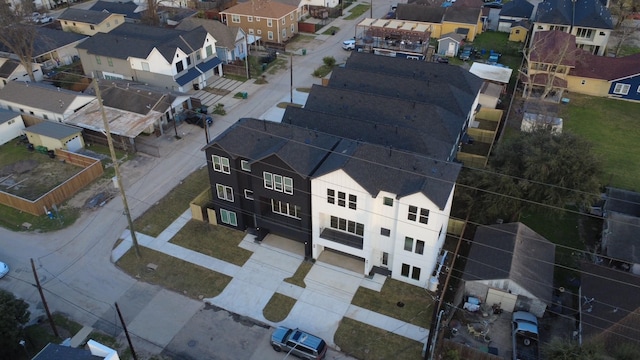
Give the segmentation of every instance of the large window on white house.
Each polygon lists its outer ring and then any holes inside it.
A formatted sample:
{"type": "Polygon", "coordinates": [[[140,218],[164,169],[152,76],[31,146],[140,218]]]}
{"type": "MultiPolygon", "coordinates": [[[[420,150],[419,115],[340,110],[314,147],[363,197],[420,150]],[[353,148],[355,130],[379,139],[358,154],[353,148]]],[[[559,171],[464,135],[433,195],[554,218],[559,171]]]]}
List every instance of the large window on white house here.
{"type": "Polygon", "coordinates": [[[221,199],[232,202],[234,201],[233,190],[233,188],[231,187],[219,184],[216,184],[217,196],[220,200],[221,199]]]}
{"type": "Polygon", "coordinates": [[[414,252],[421,255],[424,253],[425,243],[424,241],[420,240],[415,240],[415,242],[413,238],[409,237],[405,237],[404,249],[405,251],[414,252]],[[414,246],[415,243],[415,247],[414,246]]]}
{"type": "Polygon", "coordinates": [[[340,218],[335,216],[331,216],[330,223],[331,228],[354,234],[360,236],[364,236],[364,225],[353,221],[340,218]]]}
{"type": "Polygon", "coordinates": [[[408,265],[403,263],[402,266],[401,271],[401,275],[404,277],[410,277],[415,280],[419,280],[420,278],[421,269],[417,267],[408,265]]]}
{"type": "Polygon", "coordinates": [[[424,224],[428,224],[428,220],[430,211],[427,209],[419,208],[415,206],[409,206],[408,213],[408,220],[413,221],[419,221],[419,222],[424,224]]]}
{"type": "Polygon", "coordinates": [[[213,50],[212,45],[209,45],[205,48],[206,52],[206,57],[208,57],[212,55],[213,54],[213,50]]]}
{"type": "Polygon", "coordinates": [[[214,171],[221,172],[226,174],[230,174],[230,166],[229,159],[227,158],[216,155],[212,155],[212,164],[214,171]]]}
{"type": "Polygon", "coordinates": [[[175,67],[178,74],[184,70],[184,65],[181,59],[180,61],[176,62],[175,67]]]}
{"type": "Polygon", "coordinates": [[[591,38],[593,34],[593,29],[583,28],[578,28],[577,30],[576,37],[581,38],[591,38]]]}
{"type": "Polygon", "coordinates": [[[221,221],[222,223],[234,226],[237,226],[237,220],[236,213],[225,209],[220,209],[220,213],[221,221]]]}
{"type": "Polygon", "coordinates": [[[300,214],[301,216],[301,207],[299,206],[273,199],[271,199],[272,208],[272,212],[282,215],[298,219],[301,219],[300,214]]]}
{"type": "MultiPolygon", "coordinates": [[[[343,207],[347,207],[347,202],[349,208],[355,210],[357,207],[357,196],[352,194],[348,194],[344,192],[338,191],[337,194],[337,205],[343,207]]],[[[336,204],[336,191],[332,189],[327,189],[327,202],[331,204],[336,204]]]]}
{"type": "Polygon", "coordinates": [[[615,86],[614,90],[614,94],[627,95],[629,91],[630,87],[630,85],[629,84],[617,83],[615,86]]]}
{"type": "Polygon", "coordinates": [[[280,175],[267,172],[263,172],[264,186],[265,188],[288,194],[293,194],[293,179],[291,178],[280,175]]]}

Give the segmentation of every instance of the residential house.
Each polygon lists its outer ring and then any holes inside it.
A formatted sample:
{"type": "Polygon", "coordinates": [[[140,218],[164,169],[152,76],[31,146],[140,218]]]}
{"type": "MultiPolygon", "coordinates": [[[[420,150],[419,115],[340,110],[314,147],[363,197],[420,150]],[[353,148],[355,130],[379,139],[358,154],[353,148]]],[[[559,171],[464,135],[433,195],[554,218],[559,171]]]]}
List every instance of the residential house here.
{"type": "Polygon", "coordinates": [[[533,16],[534,5],[526,0],[514,0],[505,3],[499,13],[499,18],[498,31],[503,32],[510,32],[513,25],[522,21],[529,21],[533,16]]]}
{"type": "Polygon", "coordinates": [[[132,1],[124,2],[114,2],[110,1],[98,0],[89,10],[105,12],[116,14],[120,14],[124,15],[125,22],[132,23],[137,23],[141,21],[142,15],[142,9],[132,1]]]}
{"type": "Polygon", "coordinates": [[[49,343],[32,358],[32,360],[59,360],[63,359],[68,360],[98,360],[102,359],[107,360],[120,360],[117,351],[93,340],[89,340],[86,344],[87,349],[75,348],[68,346],[49,343]]]}
{"type": "Polygon", "coordinates": [[[24,129],[25,129],[25,125],[20,113],[0,108],[0,146],[16,138],[22,134],[24,129]]]}
{"type": "MultiPolygon", "coordinates": [[[[31,81],[27,71],[23,65],[19,61],[11,59],[4,58],[0,58],[0,89],[4,87],[8,81],[20,81],[27,82],[31,81]]],[[[36,82],[42,81],[43,77],[43,73],[40,64],[32,63],[32,71],[36,82]]]]}
{"type": "MultiPolygon", "coordinates": [[[[75,47],[89,37],[83,35],[54,29],[44,26],[36,27],[37,34],[34,42],[33,61],[41,65],[46,70],[59,66],[71,64],[78,56],[78,52],[75,47]]],[[[20,58],[4,45],[0,44],[0,56],[17,60],[20,58]]]]}
{"type": "Polygon", "coordinates": [[[461,167],[459,163],[437,160],[417,154],[378,145],[353,140],[341,142],[316,171],[311,181],[313,237],[313,258],[317,259],[326,251],[360,259],[364,274],[378,272],[417,286],[427,287],[446,236],[455,183],[461,167]]]}
{"type": "Polygon", "coordinates": [[[488,306],[499,305],[501,309],[510,312],[522,310],[530,312],[540,318],[544,315],[547,305],[551,303],[553,291],[553,280],[555,257],[555,245],[525,225],[519,222],[478,227],[471,246],[462,277],[465,295],[476,297],[488,306]]]}
{"type": "Polygon", "coordinates": [[[260,241],[267,233],[283,236],[305,245],[305,257],[311,257],[311,183],[310,178],[321,163],[341,140],[337,137],[289,125],[254,119],[241,119],[212,141],[204,148],[209,166],[209,175],[213,197],[212,202],[216,217],[215,222],[235,229],[244,230],[248,228],[258,229],[260,241]]]}
{"type": "Polygon", "coordinates": [[[633,274],[640,275],[640,241],[637,235],[637,230],[640,226],[640,193],[631,191],[613,188],[608,188],[606,194],[604,208],[604,220],[601,246],[603,255],[606,256],[606,262],[612,265],[616,265],[625,270],[632,272],[633,274]]]}
{"type": "Polygon", "coordinates": [[[474,62],[469,70],[469,72],[484,80],[484,83],[480,91],[479,102],[482,108],[495,109],[500,102],[500,97],[505,93],[513,71],[512,69],[500,66],[482,63],[474,62]]]}
{"type": "Polygon", "coordinates": [[[478,34],[482,33],[483,29],[483,24],[481,19],[482,11],[481,6],[473,7],[454,6],[446,7],[437,6],[426,4],[416,3],[407,4],[398,4],[396,15],[396,20],[404,20],[422,22],[430,26],[431,36],[435,38],[439,38],[444,34],[455,33],[464,36],[464,40],[472,42],[478,34]]]}
{"type": "Polygon", "coordinates": [[[568,86],[567,77],[570,72],[576,65],[576,57],[577,53],[575,43],[575,36],[563,31],[555,30],[550,31],[541,31],[536,34],[534,40],[530,44],[529,52],[526,61],[526,71],[522,73],[520,79],[525,87],[524,94],[531,94],[535,97],[550,98],[559,101],[568,86]]]}
{"type": "MultiPolygon", "coordinates": [[[[191,99],[187,94],[169,92],[165,90],[125,81],[110,80],[99,82],[104,112],[109,122],[109,129],[114,141],[115,146],[123,150],[131,152],[141,151],[150,155],[159,156],[162,149],[147,147],[145,141],[149,134],[163,135],[167,132],[176,132],[175,124],[183,110],[191,108],[191,99]]],[[[75,125],[84,129],[85,138],[89,139],[93,142],[106,144],[104,122],[98,102],[94,101],[68,118],[66,123],[75,125]]],[[[85,93],[89,94],[95,94],[91,86],[85,93]]]]}
{"type": "Polygon", "coordinates": [[[525,43],[527,39],[532,26],[531,22],[527,20],[523,20],[511,24],[509,31],[509,35],[508,40],[514,42],[518,42],[525,43]]]}
{"type": "Polygon", "coordinates": [[[438,40],[438,48],[437,53],[442,56],[455,57],[458,53],[465,37],[464,35],[455,33],[454,32],[442,35],[438,40]]]}
{"type": "Polygon", "coordinates": [[[72,32],[84,35],[92,36],[99,32],[103,33],[107,33],[125,22],[123,14],[112,13],[104,11],[78,9],[74,8],[68,8],[57,18],[60,23],[63,31],[72,32]]]}
{"type": "Polygon", "coordinates": [[[637,294],[640,287],[640,277],[632,274],[605,266],[588,263],[582,263],[580,267],[581,273],[581,297],[580,301],[582,338],[586,341],[597,341],[610,350],[617,347],[622,347],[631,343],[635,344],[640,337],[640,298],[637,294]]]}
{"type": "Polygon", "coordinates": [[[30,126],[23,131],[28,139],[29,143],[37,147],[44,147],[49,150],[60,149],[75,152],[83,148],[85,144],[82,135],[82,129],[65,124],[47,121],[44,121],[37,124],[30,126]]]}
{"type": "Polygon", "coordinates": [[[356,26],[355,49],[358,52],[367,52],[385,56],[405,58],[413,60],[425,60],[427,55],[429,41],[431,34],[431,25],[425,23],[413,21],[365,18],[356,26]]]}
{"type": "Polygon", "coordinates": [[[248,53],[247,42],[246,36],[242,28],[234,26],[227,26],[216,20],[203,19],[191,17],[180,22],[176,29],[179,30],[189,31],[201,26],[207,30],[216,40],[216,52],[219,59],[225,64],[246,58],[248,53]]]}
{"type": "Polygon", "coordinates": [[[130,80],[181,92],[206,87],[214,75],[223,76],[221,62],[216,53],[216,40],[202,26],[186,31],[126,23],[108,33],[98,33],[77,47],[83,67],[86,75],[106,79],[115,79],[130,80]]]}
{"type": "Polygon", "coordinates": [[[597,56],[583,50],[576,59],[575,68],[571,70],[567,77],[567,87],[569,91],[595,96],[607,97],[625,100],[640,102],[640,65],[640,54],[635,54],[623,57],[614,58],[610,57],[597,56]]]}
{"type": "Polygon", "coordinates": [[[531,45],[537,41],[536,37],[538,33],[553,30],[558,30],[575,36],[575,44],[580,48],[599,56],[604,55],[613,26],[611,15],[609,10],[603,2],[599,0],[546,0],[538,5],[536,14],[533,20],[534,21],[533,32],[531,38],[531,45]]]}
{"type": "Polygon", "coordinates": [[[6,109],[46,120],[57,122],[65,122],[67,118],[95,99],[96,97],[59,88],[49,85],[39,83],[9,82],[0,91],[0,107],[6,109]]]}
{"type": "Polygon", "coordinates": [[[247,35],[261,37],[264,42],[283,44],[290,40],[294,35],[298,33],[298,22],[302,16],[299,7],[285,4],[275,1],[250,1],[248,2],[240,3],[232,7],[220,12],[221,21],[228,26],[236,26],[242,28],[247,35]]]}

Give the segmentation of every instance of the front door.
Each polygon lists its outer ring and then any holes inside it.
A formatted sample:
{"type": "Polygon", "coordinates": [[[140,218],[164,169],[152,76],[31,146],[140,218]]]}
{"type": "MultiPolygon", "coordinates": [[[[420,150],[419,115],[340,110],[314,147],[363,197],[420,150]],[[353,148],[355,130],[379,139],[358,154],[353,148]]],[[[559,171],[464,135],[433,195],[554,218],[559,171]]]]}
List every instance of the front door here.
{"type": "Polygon", "coordinates": [[[381,263],[384,268],[388,267],[388,255],[390,255],[386,252],[383,252],[382,255],[381,263]]]}

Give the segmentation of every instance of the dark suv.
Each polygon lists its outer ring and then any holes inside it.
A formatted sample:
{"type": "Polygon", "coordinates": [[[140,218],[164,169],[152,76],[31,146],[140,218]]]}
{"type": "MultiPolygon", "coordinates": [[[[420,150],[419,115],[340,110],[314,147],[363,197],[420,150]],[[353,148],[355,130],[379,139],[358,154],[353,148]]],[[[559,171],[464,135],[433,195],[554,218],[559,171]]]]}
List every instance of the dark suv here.
{"type": "Polygon", "coordinates": [[[284,351],[303,359],[324,359],[327,351],[327,346],[324,340],[316,336],[310,334],[299,329],[291,329],[280,325],[273,333],[270,342],[274,350],[278,352],[284,351]]]}

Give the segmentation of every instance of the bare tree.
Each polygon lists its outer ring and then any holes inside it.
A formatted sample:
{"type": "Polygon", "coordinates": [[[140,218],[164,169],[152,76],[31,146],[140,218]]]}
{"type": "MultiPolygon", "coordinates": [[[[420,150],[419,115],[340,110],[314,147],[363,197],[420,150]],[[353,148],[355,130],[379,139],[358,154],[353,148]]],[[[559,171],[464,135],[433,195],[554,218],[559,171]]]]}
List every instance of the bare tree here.
{"type": "Polygon", "coordinates": [[[617,17],[616,22],[614,29],[619,29],[623,24],[629,18],[632,13],[640,11],[640,0],[617,0],[612,2],[610,8],[611,13],[617,17]]]}
{"type": "Polygon", "coordinates": [[[144,13],[143,17],[143,21],[148,24],[155,26],[159,25],[160,21],[158,14],[158,10],[161,0],[146,0],[147,7],[144,13]]]}
{"type": "Polygon", "coordinates": [[[618,42],[615,48],[615,57],[619,56],[623,46],[625,42],[631,39],[635,38],[640,30],[640,24],[636,25],[632,19],[625,19],[621,24],[615,31],[616,36],[617,34],[618,42]]]}
{"type": "Polygon", "coordinates": [[[26,70],[31,80],[35,81],[33,70],[34,45],[37,35],[37,29],[35,25],[35,20],[30,16],[34,9],[33,2],[29,0],[22,0],[13,7],[4,1],[0,6],[0,43],[6,47],[15,55],[26,70]]]}
{"type": "Polygon", "coordinates": [[[526,98],[530,98],[533,86],[542,87],[541,99],[544,99],[553,94],[558,88],[557,83],[562,80],[565,80],[570,68],[569,64],[571,58],[576,54],[575,38],[571,35],[558,30],[539,32],[535,34],[530,46],[523,51],[526,68],[518,70],[527,79],[523,96],[526,98]]]}

